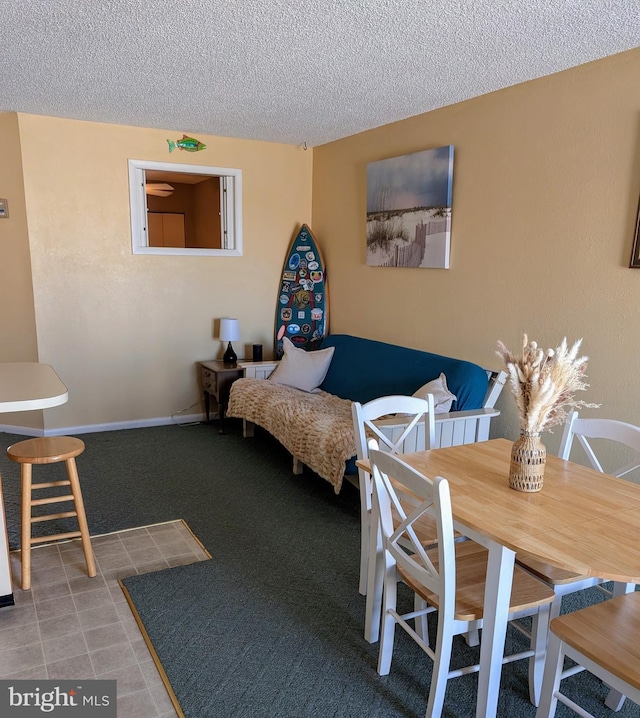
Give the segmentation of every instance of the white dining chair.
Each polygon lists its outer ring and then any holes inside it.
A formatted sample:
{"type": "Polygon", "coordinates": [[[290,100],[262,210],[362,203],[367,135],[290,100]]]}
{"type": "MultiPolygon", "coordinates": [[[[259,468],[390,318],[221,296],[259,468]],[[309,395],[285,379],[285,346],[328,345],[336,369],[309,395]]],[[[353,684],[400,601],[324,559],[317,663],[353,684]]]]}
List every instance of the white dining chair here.
{"type": "MultiPolygon", "coordinates": [[[[619,445],[618,452],[624,456],[624,463],[619,469],[607,470],[608,474],[618,477],[623,477],[640,467],[640,427],[617,420],[596,418],[580,418],[578,412],[574,411],[569,414],[564,429],[559,451],[559,457],[568,461],[575,443],[581,446],[592,467],[604,473],[602,463],[596,454],[595,444],[601,454],[606,444],[613,442],[619,445]]],[[[603,579],[578,574],[549,565],[530,554],[519,552],[516,556],[516,562],[535,576],[544,581],[554,589],[555,597],[551,609],[551,620],[560,615],[563,596],[594,586],[597,586],[610,596],[617,596],[634,591],[635,585],[615,583],[611,592],[601,586],[603,579]]],[[[613,689],[605,701],[606,705],[613,710],[619,710],[625,698],[613,689]]]]}
{"type": "Polygon", "coordinates": [[[627,695],[635,704],[640,704],[640,593],[633,592],[557,617],[551,621],[548,647],[541,696],[536,718],[554,718],[558,700],[566,705],[583,718],[595,717],[560,690],[562,680],[583,670],[588,670],[622,695],[627,695]],[[577,664],[564,670],[565,656],[577,664]]]}
{"type": "MultiPolygon", "coordinates": [[[[368,439],[375,438],[380,448],[393,454],[414,452],[431,448],[435,443],[434,398],[428,394],[426,399],[400,395],[393,395],[378,398],[364,404],[353,402],[352,407],[357,459],[368,459],[368,439]]],[[[376,571],[375,558],[381,549],[377,526],[372,519],[372,479],[369,472],[358,467],[360,498],[361,529],[359,591],[367,597],[365,612],[365,639],[372,643],[378,641],[380,608],[382,589],[382,574],[380,570],[376,571]]],[[[433,543],[436,539],[436,525],[426,516],[420,528],[420,534],[424,543],[433,543]]]]}
{"type": "MultiPolygon", "coordinates": [[[[477,671],[479,665],[450,670],[450,659],[454,637],[482,627],[484,598],[488,551],[474,541],[455,542],[453,521],[448,481],[442,477],[428,478],[395,456],[370,446],[369,454],[373,475],[374,513],[379,519],[383,543],[384,578],[381,637],[377,672],[382,676],[390,673],[396,624],[400,625],[416,642],[434,662],[426,718],[439,718],[443,708],[446,684],[449,679],[477,671]],[[437,545],[425,550],[413,527],[425,513],[434,518],[437,528],[437,545]],[[399,580],[404,581],[420,599],[421,609],[402,615],[397,610],[397,585],[399,580]],[[437,634],[430,643],[425,616],[437,610],[437,634]],[[407,513],[406,497],[412,497],[414,508],[407,513]]],[[[522,631],[531,637],[530,649],[504,658],[504,662],[528,658],[530,699],[536,706],[540,694],[548,628],[549,608],[554,596],[551,588],[515,566],[509,613],[509,620],[527,616],[533,617],[531,631],[522,631]]]]}

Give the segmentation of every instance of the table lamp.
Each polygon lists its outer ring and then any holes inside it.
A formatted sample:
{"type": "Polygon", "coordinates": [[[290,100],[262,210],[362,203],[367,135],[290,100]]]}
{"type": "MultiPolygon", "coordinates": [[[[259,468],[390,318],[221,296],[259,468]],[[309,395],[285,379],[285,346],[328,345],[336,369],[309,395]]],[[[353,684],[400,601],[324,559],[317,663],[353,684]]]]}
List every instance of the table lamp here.
{"type": "Polygon", "coordinates": [[[223,363],[232,365],[237,362],[237,356],[232,347],[231,341],[236,341],[240,339],[239,324],[238,320],[234,318],[220,318],[220,324],[219,337],[222,342],[228,342],[227,348],[223,356],[223,363]]]}

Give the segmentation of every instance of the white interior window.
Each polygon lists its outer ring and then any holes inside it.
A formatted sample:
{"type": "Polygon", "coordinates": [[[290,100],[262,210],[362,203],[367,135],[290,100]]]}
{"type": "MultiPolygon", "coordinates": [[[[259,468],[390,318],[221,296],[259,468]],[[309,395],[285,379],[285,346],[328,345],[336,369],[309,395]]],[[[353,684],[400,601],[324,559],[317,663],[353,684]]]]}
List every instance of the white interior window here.
{"type": "Polygon", "coordinates": [[[155,162],[129,159],[129,168],[132,250],[134,254],[222,256],[242,256],[242,171],[237,169],[155,162]]]}

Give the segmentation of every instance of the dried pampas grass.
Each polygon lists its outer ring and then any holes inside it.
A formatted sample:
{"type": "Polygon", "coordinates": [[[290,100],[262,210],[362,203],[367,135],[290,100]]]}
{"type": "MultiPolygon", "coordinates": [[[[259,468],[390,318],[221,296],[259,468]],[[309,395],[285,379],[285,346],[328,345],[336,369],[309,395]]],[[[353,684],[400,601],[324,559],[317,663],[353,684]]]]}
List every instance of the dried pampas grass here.
{"type": "Polygon", "coordinates": [[[578,356],[582,340],[577,340],[572,347],[568,349],[566,336],[558,347],[544,350],[534,341],[529,342],[526,333],[523,338],[522,356],[518,357],[510,352],[500,340],[497,353],[503,360],[509,375],[509,384],[516,401],[520,419],[520,431],[528,433],[538,433],[565,422],[568,411],[581,407],[595,407],[599,406],[574,399],[575,392],[586,390],[589,386],[585,381],[586,376],[587,356],[578,356]]]}

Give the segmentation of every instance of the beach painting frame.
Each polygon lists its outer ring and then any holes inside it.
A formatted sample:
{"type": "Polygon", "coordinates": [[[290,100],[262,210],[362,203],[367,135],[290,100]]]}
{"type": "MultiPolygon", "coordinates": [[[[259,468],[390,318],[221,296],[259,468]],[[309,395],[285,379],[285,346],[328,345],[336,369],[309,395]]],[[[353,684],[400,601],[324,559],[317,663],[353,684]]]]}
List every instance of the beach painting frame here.
{"type": "Polygon", "coordinates": [[[453,144],[370,163],[367,169],[366,264],[371,266],[449,269],[450,264],[450,243],[452,210],[453,161],[454,151],[453,144]]]}
{"type": "Polygon", "coordinates": [[[636,223],[635,234],[634,238],[631,258],[630,263],[630,268],[640,268],[640,202],[639,200],[638,209],[636,223]]]}

